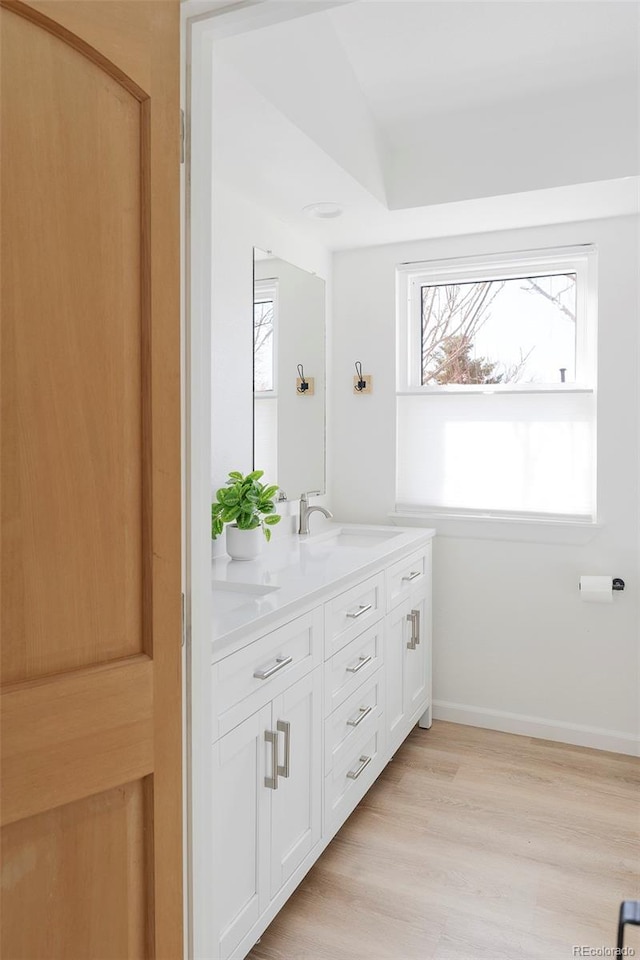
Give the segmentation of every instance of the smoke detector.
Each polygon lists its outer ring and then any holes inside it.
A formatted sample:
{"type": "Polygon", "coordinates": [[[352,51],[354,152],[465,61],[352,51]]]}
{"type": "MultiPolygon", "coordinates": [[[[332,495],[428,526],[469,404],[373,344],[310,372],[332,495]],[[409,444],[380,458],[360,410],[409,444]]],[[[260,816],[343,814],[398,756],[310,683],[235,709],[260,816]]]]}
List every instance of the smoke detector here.
{"type": "Polygon", "coordinates": [[[343,212],[343,208],[335,202],[324,201],[322,202],[317,202],[307,205],[303,208],[303,212],[313,219],[333,219],[341,216],[343,212]]]}

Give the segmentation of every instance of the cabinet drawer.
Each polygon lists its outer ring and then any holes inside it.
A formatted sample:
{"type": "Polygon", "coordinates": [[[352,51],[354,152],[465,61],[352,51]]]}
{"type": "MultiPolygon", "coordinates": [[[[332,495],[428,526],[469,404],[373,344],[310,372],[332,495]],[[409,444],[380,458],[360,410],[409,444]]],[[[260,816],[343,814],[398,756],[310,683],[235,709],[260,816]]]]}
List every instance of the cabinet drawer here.
{"type": "Polygon", "coordinates": [[[408,557],[398,561],[390,567],[387,573],[387,607],[389,611],[413,592],[417,587],[421,587],[427,583],[430,575],[431,544],[408,557]]]}
{"type": "Polygon", "coordinates": [[[385,688],[384,671],[378,669],[375,674],[360,686],[348,699],[343,702],[325,722],[325,775],[336,765],[340,765],[345,752],[351,750],[351,744],[365,732],[376,728],[380,714],[384,709],[384,692],[385,688]]]}
{"type": "Polygon", "coordinates": [[[338,829],[364,795],[378,775],[384,763],[384,714],[379,714],[374,730],[364,731],[362,736],[355,740],[338,763],[334,764],[333,770],[325,777],[325,829],[332,832],[338,829]]]}
{"type": "Polygon", "coordinates": [[[273,631],[219,662],[213,666],[213,692],[214,730],[220,737],[246,717],[250,715],[322,662],[322,608],[318,608],[273,631]]]}
{"type": "Polygon", "coordinates": [[[324,666],[325,690],[325,715],[327,716],[380,667],[383,661],[384,641],[384,621],[380,620],[336,653],[324,666]]]}
{"type": "Polygon", "coordinates": [[[364,581],[325,604],[325,658],[329,658],[370,625],[380,619],[384,612],[384,575],[381,573],[364,581]]]}

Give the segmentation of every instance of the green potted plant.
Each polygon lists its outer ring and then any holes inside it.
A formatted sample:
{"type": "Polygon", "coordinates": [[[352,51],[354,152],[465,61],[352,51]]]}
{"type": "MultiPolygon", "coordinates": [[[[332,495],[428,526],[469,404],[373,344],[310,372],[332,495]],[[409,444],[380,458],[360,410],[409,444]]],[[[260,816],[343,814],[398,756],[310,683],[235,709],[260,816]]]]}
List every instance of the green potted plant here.
{"type": "Polygon", "coordinates": [[[255,559],[259,554],[262,543],[262,533],[268,542],[271,537],[271,527],[279,522],[281,518],[275,511],[274,497],[278,489],[278,485],[266,485],[260,482],[263,475],[263,470],[255,470],[245,476],[237,471],[230,471],[226,486],[216,490],[216,500],[211,507],[211,536],[215,540],[222,532],[226,523],[226,543],[227,551],[232,559],[241,560],[255,559]]]}

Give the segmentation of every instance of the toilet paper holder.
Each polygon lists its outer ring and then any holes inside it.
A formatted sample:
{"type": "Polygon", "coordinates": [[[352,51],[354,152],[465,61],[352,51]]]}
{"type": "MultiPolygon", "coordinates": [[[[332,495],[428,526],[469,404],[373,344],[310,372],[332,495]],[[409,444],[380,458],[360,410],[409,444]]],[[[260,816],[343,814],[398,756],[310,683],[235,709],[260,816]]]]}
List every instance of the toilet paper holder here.
{"type": "MultiPolygon", "coordinates": [[[[612,580],[612,591],[623,591],[625,588],[625,582],[622,578],[614,577],[612,580]]],[[[579,581],[579,589],[581,589],[581,585],[579,581]]]]}

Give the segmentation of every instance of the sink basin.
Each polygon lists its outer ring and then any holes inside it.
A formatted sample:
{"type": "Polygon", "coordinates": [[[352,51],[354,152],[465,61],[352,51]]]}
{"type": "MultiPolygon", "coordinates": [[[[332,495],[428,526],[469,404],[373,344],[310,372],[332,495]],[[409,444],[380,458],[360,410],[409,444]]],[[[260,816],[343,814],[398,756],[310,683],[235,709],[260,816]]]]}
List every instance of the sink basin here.
{"type": "Polygon", "coordinates": [[[402,535],[402,531],[384,530],[362,526],[356,527],[344,527],[337,530],[332,530],[302,542],[306,545],[312,545],[316,543],[323,546],[339,547],[362,548],[368,549],[386,543],[390,540],[402,535]]]}
{"type": "Polygon", "coordinates": [[[227,613],[249,604],[254,604],[258,610],[260,602],[270,594],[278,590],[278,586],[272,586],[239,582],[217,581],[213,580],[212,584],[213,590],[213,603],[216,610],[221,613],[227,613]]]}

